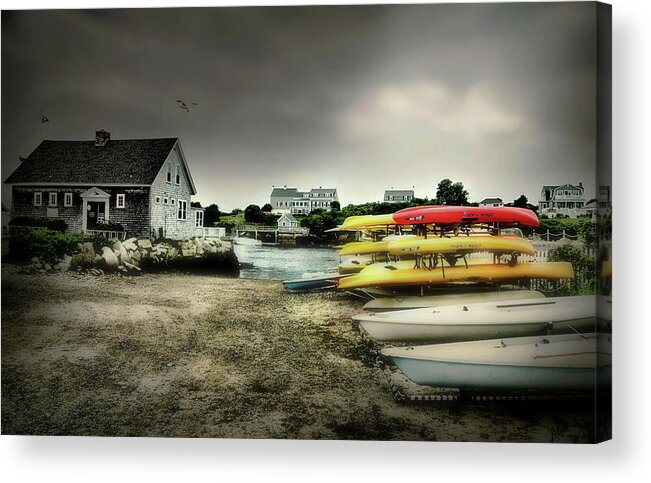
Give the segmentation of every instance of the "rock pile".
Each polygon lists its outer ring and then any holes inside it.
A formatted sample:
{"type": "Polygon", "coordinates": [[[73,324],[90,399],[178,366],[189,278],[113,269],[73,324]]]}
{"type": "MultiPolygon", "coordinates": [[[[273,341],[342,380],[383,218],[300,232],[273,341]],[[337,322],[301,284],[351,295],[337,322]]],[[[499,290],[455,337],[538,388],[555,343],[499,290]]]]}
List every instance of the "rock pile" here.
{"type": "Polygon", "coordinates": [[[110,246],[104,246],[96,250],[93,244],[89,242],[79,244],[77,253],[66,255],[55,263],[48,263],[37,257],[33,257],[28,264],[21,268],[21,273],[33,273],[65,272],[70,270],[85,271],[92,274],[99,275],[109,272],[116,272],[128,275],[140,275],[143,269],[172,266],[176,263],[186,265],[192,263],[201,264],[202,260],[220,258],[229,259],[233,256],[231,243],[215,239],[203,239],[197,238],[178,242],[166,241],[154,244],[148,239],[141,239],[131,238],[123,241],[112,240],[110,246]]]}

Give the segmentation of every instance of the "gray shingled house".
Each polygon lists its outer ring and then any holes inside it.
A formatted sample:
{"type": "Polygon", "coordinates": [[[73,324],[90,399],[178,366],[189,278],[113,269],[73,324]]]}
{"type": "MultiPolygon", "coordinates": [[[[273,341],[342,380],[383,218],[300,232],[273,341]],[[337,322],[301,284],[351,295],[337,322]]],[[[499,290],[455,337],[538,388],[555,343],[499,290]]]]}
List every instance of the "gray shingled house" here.
{"type": "Polygon", "coordinates": [[[178,138],[112,140],[107,131],[97,131],[95,141],[72,141],[44,140],[38,146],[4,182],[12,187],[11,217],[42,217],[63,219],[68,224],[68,230],[85,232],[104,229],[107,224],[120,224],[124,229],[124,237],[141,237],[182,239],[194,236],[202,230],[203,210],[191,208],[191,197],[197,192],[178,138]]]}

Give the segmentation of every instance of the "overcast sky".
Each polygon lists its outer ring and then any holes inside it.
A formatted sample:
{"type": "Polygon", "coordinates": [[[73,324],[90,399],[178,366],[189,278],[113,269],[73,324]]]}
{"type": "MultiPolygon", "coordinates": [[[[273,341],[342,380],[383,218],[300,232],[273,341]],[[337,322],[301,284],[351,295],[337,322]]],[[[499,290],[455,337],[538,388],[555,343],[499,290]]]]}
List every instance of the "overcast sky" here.
{"type": "MultiPolygon", "coordinates": [[[[93,139],[96,128],[109,130],[113,138],[180,137],[203,206],[216,201],[223,210],[268,202],[272,185],[287,185],[305,189],[318,186],[338,188],[342,204],[381,200],[385,188],[415,188],[416,196],[434,196],[438,181],[446,177],[465,183],[473,202],[492,195],[511,201],[522,193],[537,204],[541,185],[583,181],[588,199],[594,195],[595,3],[489,4],[119,10],[2,12],[2,177],[3,181],[41,140],[40,112],[51,120],[42,127],[45,139],[93,139]],[[178,108],[175,99],[199,103],[189,113],[178,108]]],[[[3,185],[3,202],[9,195],[3,185]]]]}

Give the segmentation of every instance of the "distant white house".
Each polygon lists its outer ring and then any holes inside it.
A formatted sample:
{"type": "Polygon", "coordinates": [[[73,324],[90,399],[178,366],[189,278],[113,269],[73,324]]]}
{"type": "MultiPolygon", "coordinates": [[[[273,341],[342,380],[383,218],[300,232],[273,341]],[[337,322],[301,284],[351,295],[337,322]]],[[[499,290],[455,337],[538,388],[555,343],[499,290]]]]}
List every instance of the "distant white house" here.
{"type": "Polygon", "coordinates": [[[394,188],[385,190],[384,195],[383,202],[407,202],[413,200],[414,196],[414,190],[407,190],[393,189],[394,188]]]}
{"type": "Polygon", "coordinates": [[[298,222],[294,216],[290,214],[284,214],[278,219],[277,224],[278,228],[294,228],[298,226],[298,222]]]}
{"type": "Polygon", "coordinates": [[[489,198],[485,198],[479,202],[479,206],[499,207],[504,206],[503,200],[501,198],[495,197],[487,197],[489,198]]]}
{"type": "Polygon", "coordinates": [[[272,212],[278,214],[291,214],[306,215],[317,209],[321,209],[327,211],[331,211],[333,202],[339,202],[337,188],[313,188],[309,191],[300,191],[296,188],[289,188],[285,185],[284,187],[273,187],[270,197],[270,203],[272,207],[272,212]]]}
{"type": "Polygon", "coordinates": [[[562,215],[572,218],[576,218],[581,215],[585,214],[583,209],[586,203],[584,196],[584,190],[583,183],[579,181],[578,185],[569,184],[557,185],[544,185],[541,190],[541,194],[539,204],[539,214],[552,218],[562,215]]]}

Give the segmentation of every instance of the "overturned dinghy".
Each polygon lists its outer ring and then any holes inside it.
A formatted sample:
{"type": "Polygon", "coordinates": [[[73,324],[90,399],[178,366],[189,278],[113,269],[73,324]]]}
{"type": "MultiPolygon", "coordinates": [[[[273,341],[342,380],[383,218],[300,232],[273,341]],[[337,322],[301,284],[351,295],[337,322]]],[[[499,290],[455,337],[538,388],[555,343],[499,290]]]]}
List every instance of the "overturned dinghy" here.
{"type": "Polygon", "coordinates": [[[574,297],[536,298],[436,306],[438,307],[394,311],[378,313],[364,313],[353,317],[368,334],[376,339],[384,341],[416,341],[423,340],[445,342],[511,337],[539,334],[548,331],[566,332],[576,330],[594,331],[596,322],[596,296],[576,296],[574,297]]]}
{"type": "Polygon", "coordinates": [[[594,390],[597,385],[611,385],[611,357],[612,347],[610,335],[590,333],[514,338],[395,348],[383,348],[381,354],[390,357],[404,374],[415,383],[439,387],[475,388],[513,390],[522,389],[555,390],[594,390]]]}

